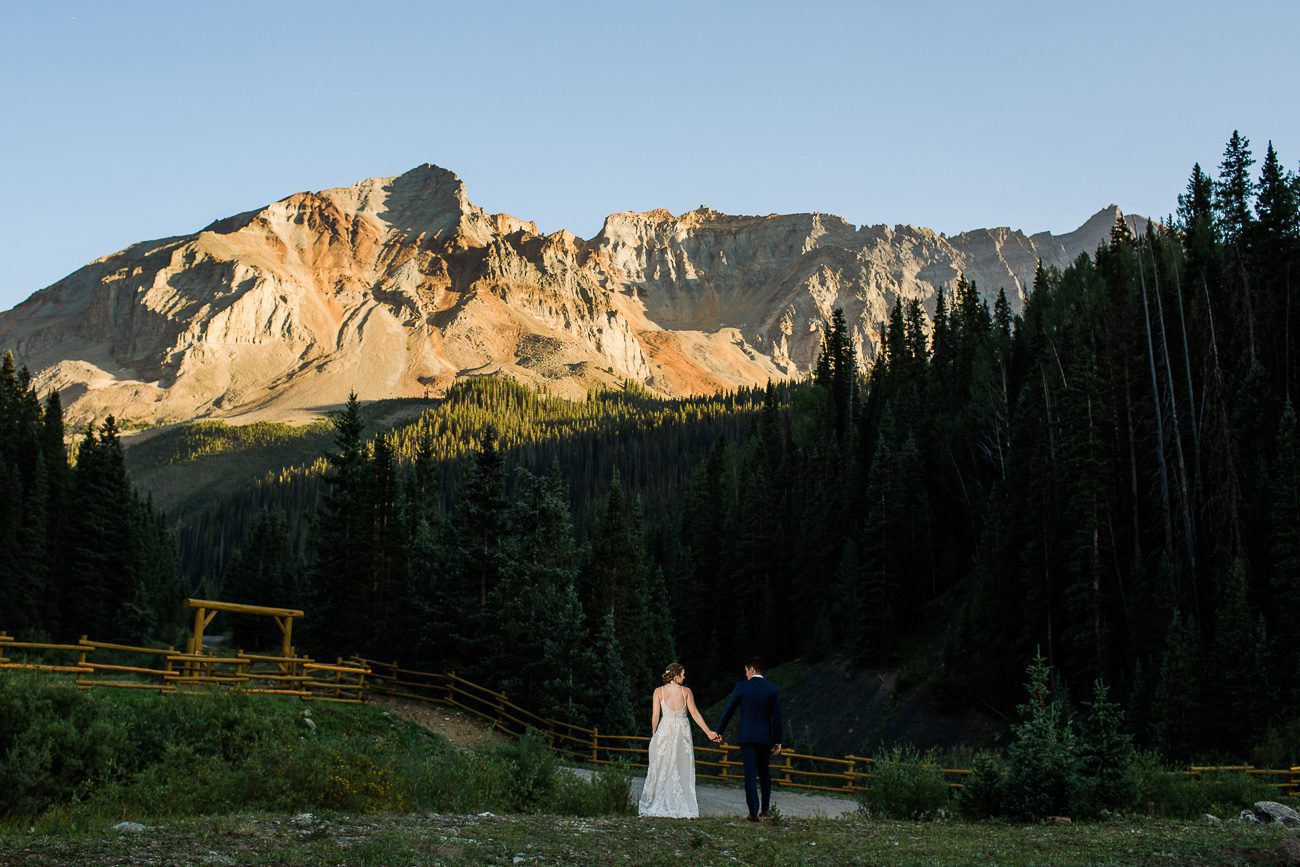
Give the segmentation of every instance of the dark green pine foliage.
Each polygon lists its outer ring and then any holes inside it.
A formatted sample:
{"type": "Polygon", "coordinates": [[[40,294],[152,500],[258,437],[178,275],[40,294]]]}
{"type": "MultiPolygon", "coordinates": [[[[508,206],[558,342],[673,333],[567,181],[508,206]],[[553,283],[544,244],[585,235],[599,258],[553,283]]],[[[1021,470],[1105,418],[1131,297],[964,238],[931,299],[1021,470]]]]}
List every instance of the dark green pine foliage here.
{"type": "Polygon", "coordinates": [[[12,353],[7,353],[0,362],[0,611],[4,623],[25,633],[42,634],[41,606],[49,573],[43,534],[47,525],[44,493],[37,485],[45,486],[47,480],[38,474],[39,450],[33,455],[33,446],[38,446],[39,427],[32,426],[30,405],[35,399],[34,392],[29,396],[25,370],[21,376],[12,353]]]}
{"type": "Polygon", "coordinates": [[[1169,626],[1153,704],[1154,740],[1166,756],[1180,760],[1190,759],[1200,743],[1203,723],[1201,690],[1203,669],[1196,623],[1176,612],[1169,626]]]}
{"type": "Polygon", "coordinates": [[[480,677],[488,675],[493,643],[498,627],[490,601],[496,595],[504,559],[508,518],[503,459],[498,448],[498,431],[489,423],[479,434],[477,451],[472,455],[451,518],[444,526],[442,545],[442,564],[435,579],[428,626],[437,637],[432,644],[438,656],[433,663],[480,677]]]}
{"type": "Polygon", "coordinates": [[[836,428],[840,435],[844,434],[853,416],[853,406],[857,384],[857,366],[855,345],[842,308],[834,308],[832,318],[824,333],[822,349],[816,365],[814,380],[817,384],[827,388],[831,394],[836,428]]]}
{"type": "Polygon", "coordinates": [[[555,593],[546,609],[543,630],[543,647],[544,669],[537,706],[542,714],[582,726],[594,725],[602,716],[600,700],[603,692],[596,650],[592,643],[592,637],[586,626],[583,608],[574,583],[570,582],[555,593]]]}
{"type": "Polygon", "coordinates": [[[0,626],[18,636],[72,640],[87,634],[99,639],[138,643],[162,639],[171,641],[184,591],[177,580],[176,549],[165,522],[149,500],[138,495],[126,477],[116,421],[110,416],[101,426],[88,428],[81,442],[75,472],[69,463],[61,403],[56,392],[42,406],[27,370],[18,368],[11,353],[0,360],[0,626]]]}
{"type": "Polygon", "coordinates": [[[313,526],[313,557],[307,594],[311,615],[305,624],[306,644],[317,654],[360,652],[367,642],[362,615],[371,556],[372,526],[370,518],[371,481],[363,437],[364,423],[357,398],[353,392],[344,408],[332,416],[335,450],[328,455],[329,469],[325,476],[326,492],[313,526]]]}
{"type": "Polygon", "coordinates": [[[627,681],[638,693],[653,688],[655,674],[670,660],[656,661],[649,658],[654,645],[651,630],[649,587],[644,542],[640,534],[639,521],[631,521],[625,493],[620,479],[616,474],[610,484],[604,515],[594,538],[586,582],[591,622],[599,623],[606,615],[612,618],[614,633],[618,638],[627,681]]]}
{"type": "Polygon", "coordinates": [[[88,430],[78,447],[73,499],[76,504],[70,536],[68,583],[69,608],[65,626],[69,632],[94,636],[99,640],[115,641],[125,639],[117,624],[117,616],[122,605],[134,596],[136,579],[131,559],[131,500],[115,420],[110,415],[100,431],[88,430]]]}
{"type": "Polygon", "coordinates": [[[1266,636],[1262,620],[1253,614],[1248,602],[1243,566],[1239,563],[1235,565],[1225,585],[1224,598],[1219,608],[1209,658],[1208,674],[1203,689],[1206,707],[1214,709],[1207,722],[1209,743],[1226,755],[1234,754],[1260,726],[1260,721],[1267,717],[1268,698],[1266,636]]]}
{"type": "Polygon", "coordinates": [[[45,582],[38,621],[46,635],[63,635],[62,616],[66,604],[67,556],[67,523],[63,518],[68,512],[72,488],[72,470],[68,461],[62,405],[57,391],[51,391],[44,406],[40,437],[45,479],[49,489],[44,503],[46,513],[45,582]]]}
{"type": "Polygon", "coordinates": [[[399,472],[389,436],[381,435],[372,440],[369,464],[369,545],[370,557],[365,569],[364,618],[361,628],[364,641],[356,646],[366,654],[383,659],[395,658],[410,645],[398,631],[402,613],[413,603],[409,595],[410,542],[402,512],[403,500],[399,482],[399,472]]]}
{"type": "Polygon", "coordinates": [[[1265,609],[1272,617],[1270,633],[1273,637],[1275,665],[1271,665],[1281,707],[1300,708],[1300,605],[1296,604],[1300,597],[1300,448],[1296,415],[1289,400],[1283,407],[1278,429],[1276,466],[1273,474],[1271,523],[1272,541],[1272,566],[1269,601],[1265,609]]]}
{"type": "Polygon", "coordinates": [[[631,698],[631,684],[626,674],[622,646],[618,638],[615,618],[613,612],[605,611],[600,620],[594,643],[595,661],[595,703],[594,723],[603,731],[611,733],[626,733],[637,729],[633,714],[631,698]]]}
{"type": "Polygon", "coordinates": [[[1006,774],[1002,788],[1005,813],[1014,818],[1030,820],[1049,815],[1070,815],[1078,803],[1082,788],[1080,750],[1078,738],[1070,723],[1067,704],[1052,693],[1049,683],[1051,668],[1041,654],[1036,654],[1027,671],[1029,700],[1017,708],[1022,720],[1012,728],[1013,741],[1007,751],[1006,774]]]}
{"type": "MultiPolygon", "coordinates": [[[[302,595],[303,571],[302,563],[292,548],[284,515],[267,509],[259,515],[247,540],[230,564],[221,587],[220,600],[239,603],[299,609],[305,604],[302,595]]],[[[222,614],[232,632],[235,646],[250,650],[259,649],[280,651],[281,636],[278,626],[269,618],[250,615],[222,614]]]]}
{"type": "Polygon", "coordinates": [[[1095,815],[1103,811],[1127,808],[1138,801],[1138,789],[1133,774],[1135,754],[1132,736],[1125,729],[1125,716],[1120,706],[1109,698],[1109,688],[1099,679],[1094,682],[1092,700],[1083,703],[1084,712],[1079,741],[1080,770],[1082,777],[1082,807],[1087,814],[1095,815]]]}
{"type": "Polygon", "coordinates": [[[1215,188],[1215,201],[1218,209],[1217,226],[1220,237],[1230,246],[1239,245],[1248,238],[1253,223],[1252,200],[1254,193],[1254,183],[1251,178],[1250,169],[1255,162],[1250,150],[1250,141],[1235,130],[1226,146],[1220,168],[1219,180],[1215,188]]]}
{"type": "Polygon", "coordinates": [[[587,706],[568,686],[557,696],[548,694],[548,687],[567,683],[565,669],[583,670],[580,650],[569,643],[574,638],[582,640],[586,632],[583,621],[571,611],[569,595],[577,579],[578,563],[567,491],[556,466],[548,476],[537,476],[520,467],[515,474],[515,499],[510,508],[500,579],[489,601],[496,633],[489,647],[502,689],[528,707],[569,703],[587,706]]]}

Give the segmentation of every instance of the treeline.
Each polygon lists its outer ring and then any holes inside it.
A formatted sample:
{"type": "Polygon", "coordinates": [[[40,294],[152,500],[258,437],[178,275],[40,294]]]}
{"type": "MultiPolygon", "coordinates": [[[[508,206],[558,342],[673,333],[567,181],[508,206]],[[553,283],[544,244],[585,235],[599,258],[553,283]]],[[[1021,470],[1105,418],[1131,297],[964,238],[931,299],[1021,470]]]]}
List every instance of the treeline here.
{"type": "Polygon", "coordinates": [[[686,659],[733,659],[752,649],[780,658],[845,651],[864,664],[918,666],[952,704],[1011,709],[1019,673],[1038,647],[1076,696],[1099,677],[1116,690],[1140,739],[1176,756],[1244,756],[1253,745],[1293,764],[1300,754],[1300,469],[1295,408],[1300,312],[1290,303],[1291,275],[1300,271],[1296,181],[1270,146],[1257,179],[1247,140],[1233,133],[1215,183],[1196,165],[1176,216],[1135,238],[1121,220],[1102,249],[1060,272],[1040,267],[1023,311],[1016,316],[1003,292],[991,306],[963,279],[928,312],[915,302],[898,306],[882,329],[882,352],[865,377],[856,370],[848,331],[838,313],[828,334],[811,391],[797,390],[789,415],[765,412],[753,436],[714,451],[696,480],[677,537],[667,544],[684,599],[679,644],[686,659]]]}
{"type": "Polygon", "coordinates": [[[18,369],[11,352],[0,363],[0,626],[20,638],[74,640],[86,633],[99,640],[139,642],[172,637],[183,595],[177,576],[175,546],[160,514],[134,490],[127,477],[115,420],[110,416],[77,442],[75,467],[70,464],[61,405],[56,391],[42,404],[26,369],[18,369]]]}
{"type": "MultiPolygon", "coordinates": [[[[590,393],[584,401],[569,401],[503,379],[485,378],[457,382],[439,403],[389,433],[388,442],[396,460],[403,468],[411,466],[420,448],[426,447],[435,458],[435,496],[442,513],[450,512],[460,489],[463,459],[475,449],[482,429],[491,423],[498,432],[498,447],[510,462],[544,474],[557,461],[569,488],[580,536],[595,526],[611,476],[617,469],[628,489],[640,495],[653,512],[669,507],[689,481],[700,460],[719,437],[741,437],[762,400],[762,392],[744,388],[734,393],[674,399],[657,398],[634,386],[590,393]]],[[[272,472],[260,481],[196,515],[183,517],[177,528],[183,573],[194,588],[216,593],[231,562],[262,510],[283,515],[295,550],[304,559],[309,553],[309,523],[325,495],[322,481],[329,463],[322,458],[272,472]]],[[[243,430],[209,426],[185,439],[163,459],[182,464],[214,450],[233,449],[243,430]]],[[[373,425],[366,432],[370,438],[378,431],[373,425]]]]}
{"type": "MultiPolygon", "coordinates": [[[[360,409],[354,397],[335,419],[335,449],[328,455],[322,504],[311,526],[309,561],[299,565],[282,515],[265,510],[227,573],[222,596],[235,600],[304,607],[308,612],[300,640],[315,654],[357,653],[460,673],[508,691],[516,700],[568,721],[620,732],[633,731],[632,695],[646,696],[674,654],[672,604],[663,573],[649,559],[641,501],[630,501],[616,470],[607,488],[599,520],[588,544],[578,544],[570,504],[572,497],[557,460],[544,476],[517,466],[509,483],[496,427],[486,422],[465,467],[453,509],[444,511],[438,489],[439,463],[431,426],[425,426],[411,463],[403,468],[398,459],[399,433],[382,433],[367,441],[360,409]]],[[[265,640],[273,636],[242,632],[239,640],[265,640]]]]}

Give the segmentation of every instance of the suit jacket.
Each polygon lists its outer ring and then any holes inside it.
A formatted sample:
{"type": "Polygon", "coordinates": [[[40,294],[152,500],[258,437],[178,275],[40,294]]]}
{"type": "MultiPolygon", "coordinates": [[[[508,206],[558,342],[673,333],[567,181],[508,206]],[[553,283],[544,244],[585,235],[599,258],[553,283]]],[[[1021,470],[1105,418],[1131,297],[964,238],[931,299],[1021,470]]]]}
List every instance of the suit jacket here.
{"type": "Polygon", "coordinates": [[[755,677],[738,683],[727,702],[715,730],[719,732],[723,731],[738,707],[741,715],[736,743],[773,744],[782,743],[783,722],[778,688],[762,677],[755,677]]]}

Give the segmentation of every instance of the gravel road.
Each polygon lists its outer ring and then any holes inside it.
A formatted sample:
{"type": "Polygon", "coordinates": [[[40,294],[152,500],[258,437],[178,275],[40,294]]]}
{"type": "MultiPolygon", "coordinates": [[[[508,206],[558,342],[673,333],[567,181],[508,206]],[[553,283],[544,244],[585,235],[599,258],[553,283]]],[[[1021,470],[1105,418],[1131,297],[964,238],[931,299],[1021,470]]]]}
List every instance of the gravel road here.
{"type": "MultiPolygon", "coordinates": [[[[789,817],[834,817],[858,812],[857,802],[852,799],[795,791],[776,786],[772,793],[772,805],[781,815],[789,817]]],[[[745,817],[747,810],[742,783],[738,780],[735,784],[728,785],[709,783],[698,783],[696,788],[697,800],[701,816],[724,816],[745,817]]],[[[638,802],[645,781],[643,777],[634,777],[631,782],[631,801],[638,802]]],[[[585,769],[571,769],[576,773],[589,777],[592,772],[585,769]]]]}

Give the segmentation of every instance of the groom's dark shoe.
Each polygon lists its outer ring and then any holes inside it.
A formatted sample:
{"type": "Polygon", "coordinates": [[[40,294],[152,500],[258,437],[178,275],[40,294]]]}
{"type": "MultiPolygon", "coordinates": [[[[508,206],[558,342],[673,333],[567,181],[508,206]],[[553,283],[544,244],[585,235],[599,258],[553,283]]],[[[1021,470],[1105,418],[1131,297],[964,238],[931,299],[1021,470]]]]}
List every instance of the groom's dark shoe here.
{"type": "Polygon", "coordinates": [[[769,811],[765,810],[759,813],[759,819],[771,819],[772,817],[769,811]]]}
{"type": "Polygon", "coordinates": [[[753,814],[747,815],[747,821],[754,822],[759,822],[759,816],[753,814]]]}

